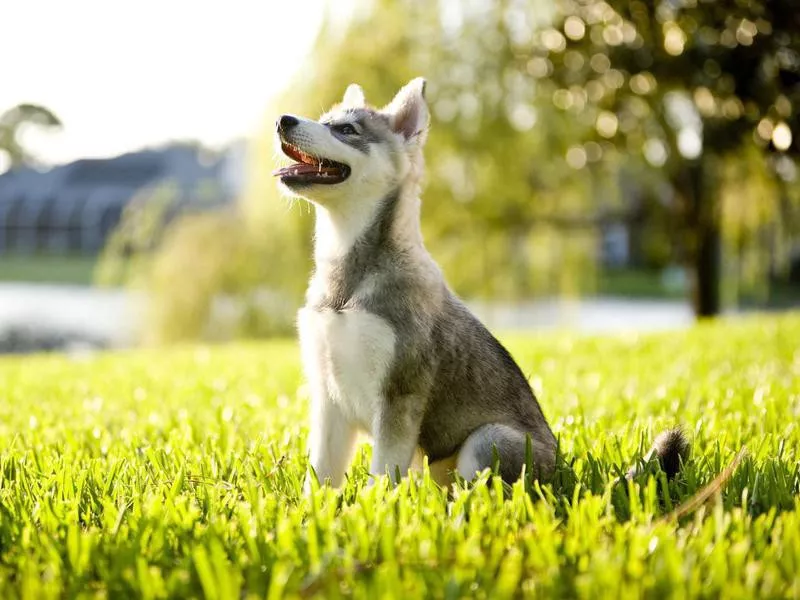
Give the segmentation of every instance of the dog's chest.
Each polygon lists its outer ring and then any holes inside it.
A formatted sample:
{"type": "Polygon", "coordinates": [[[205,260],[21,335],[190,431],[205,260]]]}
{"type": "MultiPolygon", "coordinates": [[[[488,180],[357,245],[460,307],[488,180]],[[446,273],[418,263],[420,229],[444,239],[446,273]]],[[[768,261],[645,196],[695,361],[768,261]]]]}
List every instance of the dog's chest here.
{"type": "Polygon", "coordinates": [[[387,321],[376,315],[365,311],[337,311],[305,307],[298,313],[298,324],[304,369],[311,385],[325,392],[329,399],[339,404],[349,419],[367,430],[371,430],[382,394],[385,381],[391,369],[395,353],[395,333],[387,321]]]}

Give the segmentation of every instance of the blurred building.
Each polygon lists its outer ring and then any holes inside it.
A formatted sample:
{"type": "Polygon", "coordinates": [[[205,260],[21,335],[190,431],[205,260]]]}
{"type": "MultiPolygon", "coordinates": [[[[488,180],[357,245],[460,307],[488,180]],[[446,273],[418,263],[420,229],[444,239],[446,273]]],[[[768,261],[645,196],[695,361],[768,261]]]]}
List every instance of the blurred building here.
{"type": "Polygon", "coordinates": [[[42,172],[31,168],[16,169],[0,175],[0,254],[49,253],[97,253],[120,220],[125,206],[141,194],[162,184],[171,183],[177,196],[170,212],[171,218],[183,210],[201,209],[228,203],[239,195],[243,183],[244,143],[235,145],[221,153],[213,153],[193,145],[177,144],[158,149],[149,149],[105,159],[83,159],[42,172]]]}

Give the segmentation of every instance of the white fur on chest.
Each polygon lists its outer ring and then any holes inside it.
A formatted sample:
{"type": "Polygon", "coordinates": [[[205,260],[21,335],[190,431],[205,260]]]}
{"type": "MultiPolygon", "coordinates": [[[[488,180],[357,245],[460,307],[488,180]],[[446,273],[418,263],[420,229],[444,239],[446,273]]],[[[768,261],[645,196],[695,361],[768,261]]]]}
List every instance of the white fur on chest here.
{"type": "Polygon", "coordinates": [[[329,400],[338,404],[347,418],[362,429],[370,432],[382,398],[384,384],[392,366],[395,352],[395,335],[391,326],[383,319],[371,313],[360,311],[348,311],[316,310],[306,307],[299,311],[298,322],[303,363],[310,385],[323,389],[329,400]]]}

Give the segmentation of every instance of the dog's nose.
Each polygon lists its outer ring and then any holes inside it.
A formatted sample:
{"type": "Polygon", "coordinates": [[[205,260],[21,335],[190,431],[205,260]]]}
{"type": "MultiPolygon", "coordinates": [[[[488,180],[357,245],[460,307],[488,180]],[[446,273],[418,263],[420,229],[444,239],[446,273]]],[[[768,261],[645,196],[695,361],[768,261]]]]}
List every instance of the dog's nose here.
{"type": "Polygon", "coordinates": [[[294,127],[299,124],[299,120],[295,117],[291,115],[282,115],[277,122],[277,127],[278,131],[283,133],[287,132],[294,127]]]}

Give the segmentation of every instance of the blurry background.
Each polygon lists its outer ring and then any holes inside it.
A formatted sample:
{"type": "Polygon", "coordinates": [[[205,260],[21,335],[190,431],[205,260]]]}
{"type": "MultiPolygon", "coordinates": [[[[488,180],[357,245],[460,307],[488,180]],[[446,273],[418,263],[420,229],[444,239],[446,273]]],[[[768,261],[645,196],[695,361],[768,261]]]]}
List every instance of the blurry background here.
{"type": "Polygon", "coordinates": [[[562,0],[376,0],[265,2],[255,0],[138,2],[30,0],[2,4],[0,91],[0,352],[87,346],[119,346],[290,334],[310,268],[312,210],[280,197],[270,173],[275,161],[273,122],[282,111],[317,116],[340,98],[348,82],[360,82],[369,101],[381,107],[413,76],[426,76],[432,119],[422,223],[428,247],[454,287],[494,329],[570,328],[581,331],[682,327],[699,317],[800,306],[800,187],[797,158],[800,147],[800,11],[795,1],[699,0],[630,1],[562,0]]]}

